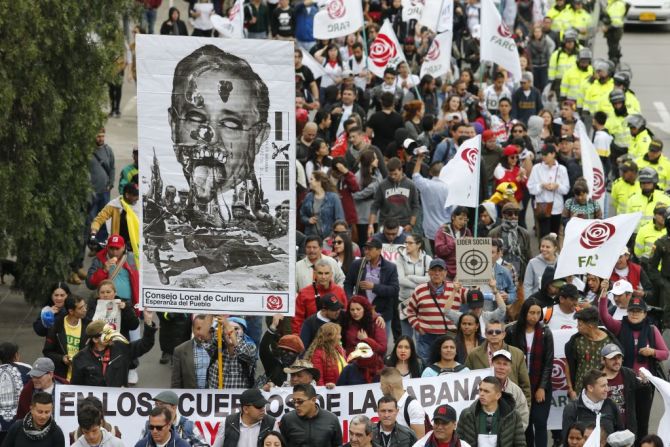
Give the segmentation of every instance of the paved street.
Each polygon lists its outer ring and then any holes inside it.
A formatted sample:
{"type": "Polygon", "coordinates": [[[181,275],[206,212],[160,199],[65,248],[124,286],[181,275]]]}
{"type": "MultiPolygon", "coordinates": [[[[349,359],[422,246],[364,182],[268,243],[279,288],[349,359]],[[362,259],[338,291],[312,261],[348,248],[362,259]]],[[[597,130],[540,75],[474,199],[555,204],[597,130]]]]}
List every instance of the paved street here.
{"type": "MultiPolygon", "coordinates": [[[[633,70],[632,88],[637,94],[642,106],[642,110],[653,131],[664,141],[666,155],[670,154],[670,51],[670,29],[634,27],[626,31],[623,41],[623,60],[632,66],[633,70]]],[[[9,340],[20,344],[23,361],[30,363],[41,353],[42,341],[32,331],[32,322],[39,312],[39,307],[31,307],[25,304],[21,294],[4,285],[0,287],[0,307],[3,311],[0,315],[0,341],[9,340]]],[[[137,139],[136,88],[133,82],[126,80],[123,88],[122,107],[122,116],[118,118],[110,118],[106,125],[108,142],[115,152],[117,173],[131,160],[131,150],[137,139]]],[[[156,339],[156,345],[152,351],[141,359],[139,386],[160,388],[169,386],[170,378],[170,365],[159,365],[160,350],[156,339]]],[[[654,413],[652,417],[652,429],[657,426],[661,408],[658,397],[654,404],[654,413]]],[[[595,56],[606,56],[606,49],[603,38],[599,38],[596,44],[595,56]]],[[[156,30],[167,16],[168,4],[167,0],[159,12],[156,30]]],[[[186,17],[187,2],[177,0],[175,4],[182,12],[182,18],[186,17]]],[[[75,292],[87,297],[91,293],[84,286],[75,288],[75,292]]]]}

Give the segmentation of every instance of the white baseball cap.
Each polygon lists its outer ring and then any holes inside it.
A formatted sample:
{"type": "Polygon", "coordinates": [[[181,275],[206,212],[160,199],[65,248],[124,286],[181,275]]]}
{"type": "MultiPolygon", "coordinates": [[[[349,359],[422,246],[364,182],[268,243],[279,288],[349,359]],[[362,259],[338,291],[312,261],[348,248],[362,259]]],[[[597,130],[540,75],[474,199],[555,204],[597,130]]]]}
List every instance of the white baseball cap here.
{"type": "Polygon", "coordinates": [[[620,295],[626,293],[631,293],[634,291],[633,287],[630,282],[622,279],[615,282],[612,289],[611,288],[611,293],[614,295],[620,295]]]}

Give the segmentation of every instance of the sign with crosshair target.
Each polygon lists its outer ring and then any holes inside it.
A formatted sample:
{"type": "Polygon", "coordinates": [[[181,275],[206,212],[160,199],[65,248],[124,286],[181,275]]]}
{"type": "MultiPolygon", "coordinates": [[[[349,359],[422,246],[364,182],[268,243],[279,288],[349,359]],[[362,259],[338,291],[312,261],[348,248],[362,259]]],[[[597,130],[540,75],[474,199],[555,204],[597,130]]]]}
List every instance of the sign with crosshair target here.
{"type": "Polygon", "coordinates": [[[478,286],[487,285],[489,281],[493,276],[492,246],[490,238],[461,238],[456,240],[456,255],[457,269],[456,278],[465,286],[478,286]]]}

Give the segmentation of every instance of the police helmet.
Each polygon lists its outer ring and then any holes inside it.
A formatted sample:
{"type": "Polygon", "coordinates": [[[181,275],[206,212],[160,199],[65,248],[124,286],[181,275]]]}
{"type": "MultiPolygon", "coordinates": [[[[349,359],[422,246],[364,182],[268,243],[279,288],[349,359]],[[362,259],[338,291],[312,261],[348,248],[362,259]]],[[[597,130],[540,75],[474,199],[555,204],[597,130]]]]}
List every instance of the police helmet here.
{"type": "Polygon", "coordinates": [[[625,101],[625,96],[623,91],[616,89],[614,89],[610,92],[609,97],[610,103],[614,104],[619,102],[624,103],[625,101]]]}
{"type": "Polygon", "coordinates": [[[579,60],[591,60],[592,58],[592,51],[588,48],[583,48],[579,50],[578,57],[579,60]]]}
{"type": "Polygon", "coordinates": [[[614,73],[613,79],[615,84],[619,84],[624,86],[627,90],[629,88],[630,84],[630,76],[628,73],[621,71],[614,73]]]}
{"type": "Polygon", "coordinates": [[[602,59],[595,59],[592,65],[593,65],[594,72],[601,71],[603,71],[608,72],[609,66],[606,60],[602,59]]]}
{"type": "Polygon", "coordinates": [[[625,120],[626,124],[630,127],[638,129],[640,129],[646,126],[646,121],[642,115],[638,114],[631,114],[633,115],[628,115],[625,120]]]}
{"type": "Polygon", "coordinates": [[[650,183],[657,184],[659,180],[658,173],[653,168],[649,167],[645,167],[639,171],[638,177],[639,183],[650,183]]]}
{"type": "Polygon", "coordinates": [[[575,42],[576,42],[578,38],[578,34],[577,31],[571,28],[565,31],[563,41],[566,42],[571,40],[575,42]]]}

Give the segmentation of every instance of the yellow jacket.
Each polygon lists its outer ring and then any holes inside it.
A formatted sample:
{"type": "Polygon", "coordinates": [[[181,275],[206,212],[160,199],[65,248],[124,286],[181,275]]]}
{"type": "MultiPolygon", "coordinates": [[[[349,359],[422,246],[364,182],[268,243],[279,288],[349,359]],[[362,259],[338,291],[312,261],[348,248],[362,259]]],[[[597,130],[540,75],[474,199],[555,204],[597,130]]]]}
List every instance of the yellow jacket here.
{"type": "MultiPolygon", "coordinates": [[[[635,94],[630,91],[625,91],[625,104],[628,114],[641,114],[640,103],[635,94]]],[[[613,113],[614,109],[609,100],[609,91],[606,97],[602,98],[598,104],[597,109],[598,111],[602,111],[608,114],[608,116],[613,113]]]]}
{"type": "Polygon", "coordinates": [[[569,5],[566,5],[563,9],[559,11],[554,6],[548,11],[546,15],[552,19],[552,23],[551,30],[560,32],[561,35],[568,29],[570,28],[573,20],[574,12],[573,8],[569,5]]]}
{"type": "Polygon", "coordinates": [[[652,220],[654,210],[659,203],[667,206],[670,205],[670,197],[662,191],[657,189],[648,197],[639,192],[631,196],[628,201],[628,213],[632,213],[640,211],[643,215],[638,226],[638,230],[648,222],[652,220]]]}
{"type": "Polygon", "coordinates": [[[624,22],[624,18],[626,11],[626,3],[622,0],[608,0],[608,4],[606,8],[606,12],[609,16],[611,20],[611,24],[609,26],[617,28],[623,27],[624,22]]]}
{"type": "Polygon", "coordinates": [[[658,229],[652,220],[640,228],[635,239],[634,254],[639,258],[650,258],[652,253],[654,244],[656,240],[665,235],[666,231],[665,227],[658,229]]]}
{"type": "Polygon", "coordinates": [[[614,81],[610,78],[607,82],[603,84],[597,80],[594,81],[586,85],[586,89],[584,93],[584,100],[583,109],[594,114],[597,110],[598,104],[605,99],[609,104],[609,94],[612,90],[614,86],[614,81]]]}
{"type": "Polygon", "coordinates": [[[658,174],[659,178],[659,182],[658,184],[660,189],[665,190],[670,184],[670,160],[662,154],[656,163],[652,163],[644,157],[642,157],[636,160],[636,164],[640,170],[646,167],[649,167],[655,170],[658,174]]]}
{"type": "Polygon", "coordinates": [[[559,48],[552,53],[549,62],[548,74],[549,80],[562,79],[565,72],[577,63],[577,54],[569,54],[565,52],[563,48],[559,48]]]}
{"type": "Polygon", "coordinates": [[[573,12],[570,23],[570,27],[574,28],[578,31],[580,40],[585,40],[588,36],[588,31],[592,24],[592,19],[591,15],[583,8],[579,10],[573,10],[573,12]]]}
{"type": "Polygon", "coordinates": [[[640,186],[637,180],[632,184],[630,184],[620,177],[613,182],[611,192],[612,204],[616,211],[616,214],[624,214],[628,212],[628,201],[630,197],[637,193],[641,192],[640,186]]]}
{"type": "MultiPolygon", "coordinates": [[[[605,127],[612,136],[614,138],[613,143],[622,148],[628,148],[631,144],[632,138],[628,127],[625,121],[625,117],[614,115],[616,114],[610,114],[605,124],[605,127]]],[[[640,153],[636,155],[631,153],[635,157],[639,157],[640,153]]],[[[647,153],[645,149],[641,154],[647,153]]]]}
{"type": "MultiPolygon", "coordinates": [[[[633,137],[631,135],[631,141],[629,145],[628,153],[635,158],[642,157],[647,153],[652,139],[647,129],[643,129],[643,130],[633,137]]],[[[640,169],[643,167],[639,167],[640,169]]]]}
{"type": "MultiPolygon", "coordinates": [[[[575,100],[578,104],[580,103],[579,99],[582,94],[582,86],[585,80],[589,79],[593,72],[593,68],[590,64],[586,70],[581,70],[576,63],[565,72],[562,78],[560,90],[560,96],[575,100]]],[[[582,98],[582,104],[583,102],[583,96],[582,98]]]]}

